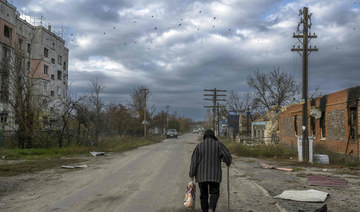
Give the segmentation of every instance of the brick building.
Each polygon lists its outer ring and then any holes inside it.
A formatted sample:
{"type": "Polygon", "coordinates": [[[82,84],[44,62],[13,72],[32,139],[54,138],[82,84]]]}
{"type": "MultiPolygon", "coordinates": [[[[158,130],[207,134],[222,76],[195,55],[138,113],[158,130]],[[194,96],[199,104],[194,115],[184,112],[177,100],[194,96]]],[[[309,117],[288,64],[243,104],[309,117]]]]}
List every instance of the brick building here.
{"type": "MultiPolygon", "coordinates": [[[[359,110],[360,86],[357,86],[319,97],[308,102],[308,108],[312,115],[309,116],[309,136],[314,136],[314,144],[319,143],[326,145],[329,150],[336,152],[356,155],[358,151],[358,143],[355,139],[359,140],[358,136],[360,131],[357,126],[360,120],[359,117],[360,113],[359,110]]],[[[280,137],[280,142],[287,143],[293,145],[297,145],[297,136],[302,134],[302,104],[296,104],[288,107],[281,115],[279,119],[280,137]]]]}
{"type": "Polygon", "coordinates": [[[51,115],[61,111],[62,109],[62,103],[67,95],[68,81],[68,57],[69,51],[65,46],[65,41],[51,30],[50,24],[45,27],[43,22],[36,24],[31,24],[22,18],[18,10],[6,0],[0,0],[0,85],[1,89],[0,96],[0,129],[5,130],[11,130],[16,129],[16,124],[13,117],[15,116],[11,102],[14,102],[14,94],[16,91],[14,80],[15,78],[23,83],[30,80],[35,97],[42,109],[42,116],[47,119],[51,119],[51,115]]]}

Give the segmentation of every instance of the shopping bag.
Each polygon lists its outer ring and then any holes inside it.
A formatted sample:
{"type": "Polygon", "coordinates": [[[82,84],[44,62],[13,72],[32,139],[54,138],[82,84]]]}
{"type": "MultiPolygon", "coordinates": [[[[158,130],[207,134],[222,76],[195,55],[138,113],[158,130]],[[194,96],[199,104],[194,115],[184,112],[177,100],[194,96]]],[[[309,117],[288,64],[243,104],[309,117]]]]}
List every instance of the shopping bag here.
{"type": "Polygon", "coordinates": [[[195,200],[196,186],[194,182],[192,181],[190,181],[187,186],[187,187],[184,200],[184,206],[190,209],[194,209],[195,207],[195,200]]]}

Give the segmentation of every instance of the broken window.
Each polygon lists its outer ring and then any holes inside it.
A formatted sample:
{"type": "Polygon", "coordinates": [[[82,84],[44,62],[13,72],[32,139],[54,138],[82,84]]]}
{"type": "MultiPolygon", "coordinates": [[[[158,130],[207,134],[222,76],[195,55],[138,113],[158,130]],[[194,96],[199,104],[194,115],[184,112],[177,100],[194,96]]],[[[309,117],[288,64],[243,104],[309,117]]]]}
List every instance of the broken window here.
{"type": "Polygon", "coordinates": [[[8,114],[4,112],[1,112],[0,115],[0,123],[2,124],[6,124],[7,120],[8,114]]]}
{"type": "Polygon", "coordinates": [[[55,64],[55,59],[53,57],[51,60],[52,65],[53,64],[55,64]]]}
{"type": "Polygon", "coordinates": [[[53,89],[50,93],[53,98],[54,96],[54,92],[53,89]]]}
{"type": "Polygon", "coordinates": [[[315,117],[311,117],[310,122],[311,129],[312,133],[312,136],[315,137],[316,135],[316,122],[315,117]]]}
{"type": "Polygon", "coordinates": [[[29,42],[27,45],[27,51],[30,55],[31,49],[31,44],[29,42]]]}
{"type": "Polygon", "coordinates": [[[23,41],[22,39],[19,39],[18,45],[19,49],[22,49],[23,41]]]}
{"type": "Polygon", "coordinates": [[[294,126],[295,136],[299,135],[298,134],[298,130],[297,119],[297,115],[295,115],[294,118],[294,126]]]}
{"type": "Polygon", "coordinates": [[[321,115],[320,122],[321,134],[321,138],[326,138],[326,132],[325,117],[325,112],[323,111],[321,115]]]}
{"type": "Polygon", "coordinates": [[[62,56],[58,55],[58,64],[60,64],[61,66],[62,62],[62,56]]]}
{"type": "Polygon", "coordinates": [[[51,80],[55,80],[55,77],[53,73],[51,76],[51,80]]]}
{"type": "Polygon", "coordinates": [[[44,57],[48,57],[48,52],[50,51],[46,48],[44,48],[44,57]]]}
{"type": "Polygon", "coordinates": [[[47,82],[43,82],[43,89],[44,91],[48,91],[48,83],[47,82]]]}
{"type": "Polygon", "coordinates": [[[12,29],[6,25],[4,25],[4,36],[10,39],[12,39],[12,29]]]}
{"type": "Polygon", "coordinates": [[[357,108],[356,107],[350,108],[349,109],[349,119],[348,121],[350,133],[349,131],[349,139],[350,141],[354,141],[355,143],[356,139],[356,135],[357,123],[357,108]]]}
{"type": "Polygon", "coordinates": [[[58,70],[57,73],[57,78],[58,80],[62,80],[62,72],[58,70]]]}
{"type": "Polygon", "coordinates": [[[66,70],[66,62],[64,62],[63,67],[64,70],[66,70]]]}
{"type": "Polygon", "coordinates": [[[45,65],[44,66],[44,74],[48,75],[49,73],[49,66],[45,65]]]}

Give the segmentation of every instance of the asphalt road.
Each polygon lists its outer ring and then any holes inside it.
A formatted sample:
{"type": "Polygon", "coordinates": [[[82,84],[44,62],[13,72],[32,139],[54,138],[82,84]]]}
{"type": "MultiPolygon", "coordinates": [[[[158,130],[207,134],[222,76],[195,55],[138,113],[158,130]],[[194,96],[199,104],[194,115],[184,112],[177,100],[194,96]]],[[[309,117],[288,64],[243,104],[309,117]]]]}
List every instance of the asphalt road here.
{"type": "MultiPolygon", "coordinates": [[[[89,168],[78,171],[54,170],[36,175],[21,191],[12,193],[1,199],[0,211],[122,211],[126,212],[179,211],[190,211],[183,206],[185,189],[189,179],[188,175],[190,160],[192,152],[199,140],[199,136],[195,134],[186,134],[176,139],[167,139],[160,143],[136,149],[125,153],[113,155],[101,158],[93,163],[89,164],[89,168]]],[[[230,169],[231,211],[279,211],[278,207],[275,202],[264,189],[254,182],[246,179],[235,163],[230,169]]],[[[217,211],[227,211],[226,167],[223,163],[223,181],[217,211]]],[[[197,190],[196,211],[200,211],[199,192],[197,190]]]]}

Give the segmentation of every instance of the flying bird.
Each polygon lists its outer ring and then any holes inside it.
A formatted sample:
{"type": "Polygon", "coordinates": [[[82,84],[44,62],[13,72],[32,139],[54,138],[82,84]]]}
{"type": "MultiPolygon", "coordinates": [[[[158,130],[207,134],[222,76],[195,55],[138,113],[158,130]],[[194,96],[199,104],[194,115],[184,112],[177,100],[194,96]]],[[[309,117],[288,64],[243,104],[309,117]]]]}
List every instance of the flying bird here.
{"type": "Polygon", "coordinates": [[[200,9],[199,13],[203,12],[201,11],[200,9]]]}
{"type": "Polygon", "coordinates": [[[229,28],[228,31],[231,31],[231,28],[229,28]]]}
{"type": "Polygon", "coordinates": [[[116,29],[116,27],[113,27],[113,29],[116,29]]]}
{"type": "Polygon", "coordinates": [[[215,28],[215,26],[212,27],[215,28]]]}
{"type": "Polygon", "coordinates": [[[133,22],[136,23],[136,21],[133,22]]]}
{"type": "Polygon", "coordinates": [[[215,20],[216,18],[217,17],[212,18],[215,20]]]}
{"type": "Polygon", "coordinates": [[[183,25],[181,24],[180,22],[179,26],[183,25]]]}
{"type": "Polygon", "coordinates": [[[70,35],[73,36],[73,34],[70,35]]]}
{"type": "Polygon", "coordinates": [[[200,28],[196,29],[199,30],[199,29],[200,28]]]}
{"type": "Polygon", "coordinates": [[[107,33],[104,32],[103,34],[105,35],[107,33]]]}
{"type": "Polygon", "coordinates": [[[154,17],[153,15],[152,18],[154,17]]]}
{"type": "Polygon", "coordinates": [[[157,27],[155,27],[154,30],[157,30],[157,27]]]}

